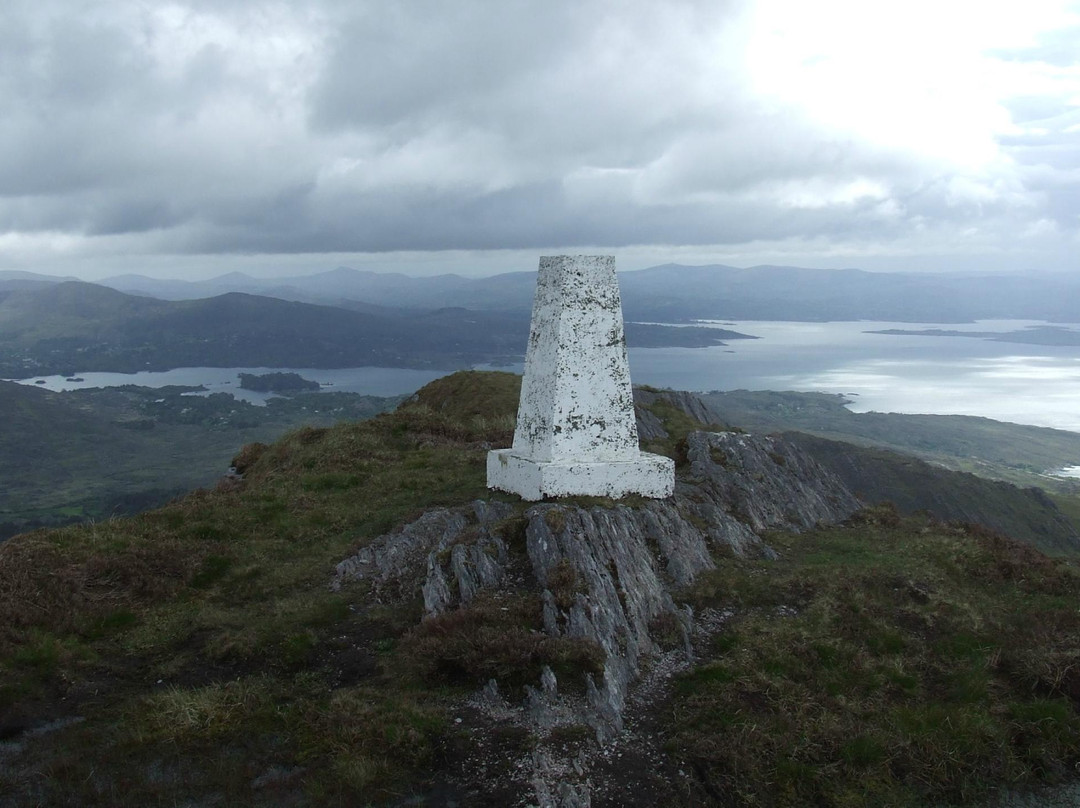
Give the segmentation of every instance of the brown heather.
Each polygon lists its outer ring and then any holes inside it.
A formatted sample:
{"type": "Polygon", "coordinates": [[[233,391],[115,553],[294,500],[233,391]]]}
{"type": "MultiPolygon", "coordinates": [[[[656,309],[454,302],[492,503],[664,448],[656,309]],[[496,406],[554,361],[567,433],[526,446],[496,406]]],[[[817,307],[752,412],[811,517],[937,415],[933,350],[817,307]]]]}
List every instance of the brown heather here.
{"type": "MultiPolygon", "coordinates": [[[[599,669],[597,648],[541,634],[536,587],[491,594],[456,612],[424,621],[417,601],[376,603],[362,584],[334,593],[326,586],[338,561],[425,510],[485,496],[484,457],[490,445],[509,445],[518,379],[508,374],[465,373],[435,382],[394,414],[327,429],[300,429],[269,447],[247,447],[236,457],[245,480],[198,492],[138,517],[23,535],[0,545],[0,735],[23,747],[0,765],[0,802],[6,805],[401,805],[437,780],[449,754],[466,742],[455,733],[452,710],[490,676],[514,699],[544,664],[557,668],[562,688],[599,669]],[[45,725],[54,730],[30,736],[24,730],[45,725]]],[[[747,806],[980,805],[994,787],[1066,779],[1080,760],[1080,582],[1073,559],[1054,559],[982,528],[936,523],[877,507],[844,526],[767,538],[782,556],[774,563],[725,557],[680,597],[699,615],[727,614],[725,625],[646,718],[662,731],[667,750],[697,785],[685,804],[747,806]]],[[[505,521],[511,555],[525,553],[520,516],[505,521]]],[[[561,602],[578,594],[572,570],[552,581],[561,602]]],[[[663,448],[677,454],[680,418],[662,410],[675,439],[663,448]]],[[[677,626],[656,626],[658,637],[674,645],[677,626]]],[[[587,732],[576,731],[572,741],[587,745],[587,732]]]]}

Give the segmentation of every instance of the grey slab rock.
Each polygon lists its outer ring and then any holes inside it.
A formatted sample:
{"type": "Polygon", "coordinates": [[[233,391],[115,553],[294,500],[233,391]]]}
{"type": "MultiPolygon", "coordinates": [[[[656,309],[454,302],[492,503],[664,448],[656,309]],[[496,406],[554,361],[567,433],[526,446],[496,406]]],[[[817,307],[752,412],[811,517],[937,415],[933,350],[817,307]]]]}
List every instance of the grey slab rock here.
{"type": "Polygon", "coordinates": [[[369,580],[376,585],[377,591],[386,585],[400,583],[416,565],[424,560],[434,546],[445,544],[461,533],[467,523],[464,513],[459,510],[437,509],[426,513],[397,533],[380,536],[352,556],[337,564],[331,588],[338,591],[345,580],[369,580]]]}
{"type": "Polygon", "coordinates": [[[648,410],[640,407],[635,407],[636,421],[639,439],[643,441],[648,441],[667,438],[668,434],[661,421],[655,414],[648,410]]]}
{"type": "Polygon", "coordinates": [[[467,507],[429,511],[397,532],[383,535],[337,565],[330,587],[338,591],[347,580],[363,580],[371,582],[377,599],[408,598],[420,590],[428,614],[438,614],[453,606],[470,602],[480,590],[494,587],[502,581],[508,557],[506,544],[493,528],[500,521],[513,514],[513,507],[504,503],[478,500],[467,507]]]}
{"type": "Polygon", "coordinates": [[[634,388],[634,401],[638,415],[639,434],[643,438],[666,437],[658,418],[645,408],[659,402],[666,402],[695,420],[704,426],[713,425],[721,425],[725,422],[718,412],[699,396],[688,391],[658,390],[634,388]],[[662,434],[645,436],[639,432],[643,421],[649,423],[652,428],[659,426],[662,434]],[[655,427],[651,424],[655,420],[655,427]]]}
{"type": "Polygon", "coordinates": [[[707,495],[712,503],[727,510],[756,533],[771,529],[806,530],[820,523],[835,523],[843,520],[860,508],[861,504],[836,475],[827,471],[806,452],[777,436],[759,436],[735,433],[693,432],[687,438],[687,457],[691,468],[684,478],[688,483],[698,483],[698,489],[707,495]]]}
{"type": "Polygon", "coordinates": [[[397,532],[380,537],[339,566],[332,587],[351,579],[371,580],[377,594],[423,595],[429,617],[466,604],[486,589],[538,586],[545,634],[590,640],[605,652],[602,673],[562,688],[550,668],[522,694],[503,694],[493,680],[470,702],[492,722],[526,727],[538,740],[536,749],[516,767],[535,804],[553,808],[590,805],[593,758],[584,754],[569,760],[542,739],[559,728],[588,726],[599,749],[610,747],[624,732],[632,692],[647,671],[654,680],[659,660],[667,678],[679,667],[672,654],[691,664],[692,639],[725,622],[703,613],[701,621],[677,604],[671,594],[730,556],[776,557],[760,535],[771,528],[799,531],[847,518],[861,505],[845,486],[803,451],[777,438],[728,433],[694,432],[687,439],[687,465],[672,497],[635,506],[589,507],[559,502],[535,504],[524,510],[526,558],[511,555],[498,525],[516,512],[506,503],[478,501],[462,508],[433,510],[397,532]],[[674,621],[684,635],[674,650],[661,648],[657,629],[674,621]]]}

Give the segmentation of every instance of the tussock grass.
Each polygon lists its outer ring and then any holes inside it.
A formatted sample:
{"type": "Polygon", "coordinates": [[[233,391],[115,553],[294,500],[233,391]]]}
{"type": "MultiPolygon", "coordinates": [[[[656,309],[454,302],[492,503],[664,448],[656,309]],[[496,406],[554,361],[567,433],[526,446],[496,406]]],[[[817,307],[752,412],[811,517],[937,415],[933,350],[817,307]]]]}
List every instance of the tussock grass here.
{"type": "Polygon", "coordinates": [[[250,726],[252,714],[273,709],[273,682],[265,678],[253,677],[248,679],[212,683],[203,687],[189,688],[171,686],[140,699],[130,721],[134,738],[137,743],[168,742],[178,744],[193,740],[216,740],[223,736],[247,730],[250,726]]]}
{"type": "MultiPolygon", "coordinates": [[[[481,406],[485,374],[466,374],[465,386],[475,388],[478,405],[471,410],[453,402],[454,378],[397,412],[354,424],[298,429],[271,446],[244,446],[233,463],[245,473],[243,482],[197,492],[138,517],[23,535],[0,545],[0,724],[43,721],[60,711],[90,711],[86,726],[66,732],[64,743],[38,753],[52,774],[43,803],[86,790],[88,800],[123,806],[181,802],[196,794],[226,794],[230,805],[250,803],[258,765],[307,766],[308,774],[290,787],[331,804],[371,800],[427,758],[387,743],[396,704],[417,703],[431,735],[445,697],[432,688],[413,696],[388,650],[419,616],[412,605],[387,612],[367,608],[362,586],[337,595],[326,589],[335,564],[368,542],[434,506],[460,504],[483,494],[486,444],[510,435],[513,415],[481,406]],[[331,715],[339,680],[353,676],[379,683],[362,691],[370,702],[335,750],[314,742],[331,715]],[[185,760],[198,777],[165,777],[158,772],[160,759],[185,760]],[[350,757],[348,745],[369,737],[367,758],[350,757]],[[89,724],[98,732],[96,743],[77,740],[89,724]],[[125,784],[119,796],[110,783],[125,784]]],[[[492,374],[498,389],[518,384],[511,374],[492,374]]]]}
{"type": "Polygon", "coordinates": [[[400,409],[407,410],[419,406],[439,413],[457,422],[470,422],[476,419],[505,424],[508,418],[511,435],[520,397],[521,378],[517,373],[470,371],[455,373],[437,380],[424,387],[400,409]]]}
{"type": "Polygon", "coordinates": [[[306,734],[299,739],[307,762],[325,765],[330,775],[312,790],[312,796],[318,800],[347,805],[366,804],[385,787],[399,784],[402,770],[415,771],[430,764],[438,751],[439,742],[447,723],[444,706],[439,698],[428,693],[393,691],[389,696],[385,691],[368,688],[347,688],[336,691],[327,702],[310,710],[306,716],[305,726],[306,734]]]}
{"type": "Polygon", "coordinates": [[[796,536],[772,536],[783,558],[774,564],[736,559],[700,579],[686,597],[699,608],[733,609],[736,615],[716,641],[709,658],[678,679],[671,702],[671,750],[692,760],[707,794],[729,793],[732,805],[920,805],[977,804],[994,787],[1066,777],[1080,758],[1080,578],[1075,567],[980,527],[897,519],[890,509],[874,509],[845,526],[796,536]]]}
{"type": "Polygon", "coordinates": [[[62,631],[71,631],[85,625],[88,616],[100,618],[121,608],[143,605],[176,592],[192,573],[200,558],[189,547],[170,536],[154,541],[133,542],[123,535],[129,526],[123,519],[50,531],[41,530],[0,544],[0,650],[17,641],[23,631],[31,627],[46,626],[62,631]]]}
{"type": "MultiPolygon", "coordinates": [[[[357,424],[295,431],[274,445],[241,450],[243,482],[193,494],[138,517],[24,535],[0,545],[0,728],[32,727],[75,715],[86,720],[25,740],[26,750],[0,767],[0,788],[14,805],[381,804],[424,789],[454,740],[447,706],[493,675],[510,686],[531,682],[546,663],[569,685],[600,666],[599,650],[583,642],[544,636],[536,592],[515,592],[421,623],[416,599],[374,605],[362,583],[332,594],[326,586],[338,561],[426,510],[485,496],[484,459],[489,445],[508,445],[517,380],[507,374],[464,374],[438,381],[397,412],[357,424]],[[484,403],[484,381],[491,378],[499,404],[484,403]]],[[[681,596],[700,612],[711,607],[736,613],[701,664],[677,680],[667,712],[670,749],[700,774],[704,803],[756,805],[914,805],[977,801],[992,783],[1053,779],[1077,760],[1080,642],[1077,571],[986,531],[901,518],[877,508],[843,528],[768,539],[783,555],[779,563],[727,558],[681,596]]],[[[555,569],[549,582],[561,603],[570,603],[580,588],[569,570],[555,569]]],[[[518,513],[499,526],[513,554],[525,553],[524,520],[518,513]]],[[[678,626],[657,624],[657,636],[675,645],[678,626]]]]}

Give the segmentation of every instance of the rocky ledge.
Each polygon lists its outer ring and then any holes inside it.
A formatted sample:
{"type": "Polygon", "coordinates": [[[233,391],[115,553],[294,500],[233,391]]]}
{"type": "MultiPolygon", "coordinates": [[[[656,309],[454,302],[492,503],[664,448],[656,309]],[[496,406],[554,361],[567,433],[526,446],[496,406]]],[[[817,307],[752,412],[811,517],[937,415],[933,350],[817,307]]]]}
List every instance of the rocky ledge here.
{"type": "Polygon", "coordinates": [[[629,787],[625,777],[611,775],[616,758],[641,758],[633,803],[661,802],[665,789],[678,788],[679,767],[662,763],[663,753],[635,742],[634,711],[661,691],[667,678],[693,661],[695,644],[721,628],[725,615],[695,613],[678,602],[678,591],[729,556],[776,557],[761,535],[770,529],[797,531],[844,520],[862,505],[851,492],[804,451],[780,438],[731,433],[691,432],[673,498],[607,506],[554,502],[528,506],[500,501],[476,501],[468,506],[430,511],[397,532],[384,535],[339,564],[331,586],[337,588],[352,580],[367,580],[374,598],[388,603],[422,595],[427,619],[467,605],[484,592],[539,591],[543,609],[543,632],[550,636],[582,639],[602,650],[599,672],[581,674],[585,682],[560,682],[550,668],[519,693],[493,679],[461,707],[461,722],[472,729],[476,752],[472,765],[464,764],[456,787],[465,793],[500,791],[505,801],[544,806],[589,806],[595,798],[629,787]],[[493,739],[499,727],[528,731],[536,739],[529,753],[521,759],[501,759],[493,739]],[[506,538],[507,520],[519,520],[524,527],[524,549],[506,538]],[[565,743],[567,731],[588,727],[588,743],[565,743]]]}

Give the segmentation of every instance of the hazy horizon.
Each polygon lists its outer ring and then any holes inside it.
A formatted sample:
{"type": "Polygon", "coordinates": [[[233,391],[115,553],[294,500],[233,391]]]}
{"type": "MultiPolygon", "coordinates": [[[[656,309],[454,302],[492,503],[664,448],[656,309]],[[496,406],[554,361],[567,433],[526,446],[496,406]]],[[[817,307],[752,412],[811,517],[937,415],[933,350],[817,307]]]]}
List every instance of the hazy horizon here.
{"type": "MultiPolygon", "coordinates": [[[[65,271],[59,268],[50,271],[20,268],[0,268],[0,279],[9,273],[63,279],[73,279],[94,283],[129,276],[140,276],[158,280],[199,282],[212,280],[236,273],[248,276],[255,280],[267,280],[307,277],[344,269],[383,274],[399,274],[419,278],[452,275],[476,279],[517,272],[535,272],[540,255],[563,254],[615,254],[618,261],[619,252],[589,251],[577,250],[560,253],[551,251],[531,253],[525,258],[501,261],[497,257],[487,256],[480,262],[453,259],[380,262],[338,262],[318,256],[323,263],[302,262],[283,264],[275,260],[270,266],[255,259],[202,266],[198,271],[182,266],[131,267],[124,271],[89,270],[81,266],[65,271]]],[[[1032,271],[1046,277],[1074,274],[1071,269],[1030,270],[1025,267],[980,267],[945,269],[921,269],[916,266],[874,266],[881,261],[869,261],[867,265],[830,265],[825,262],[787,263],[782,262],[734,263],[719,260],[694,262],[674,259],[636,262],[624,266],[620,261],[617,269],[620,274],[669,265],[697,268],[716,266],[742,270],[776,267],[833,271],[857,270],[877,274],[911,274],[961,277],[1008,276],[1024,275],[1032,271]]]]}

